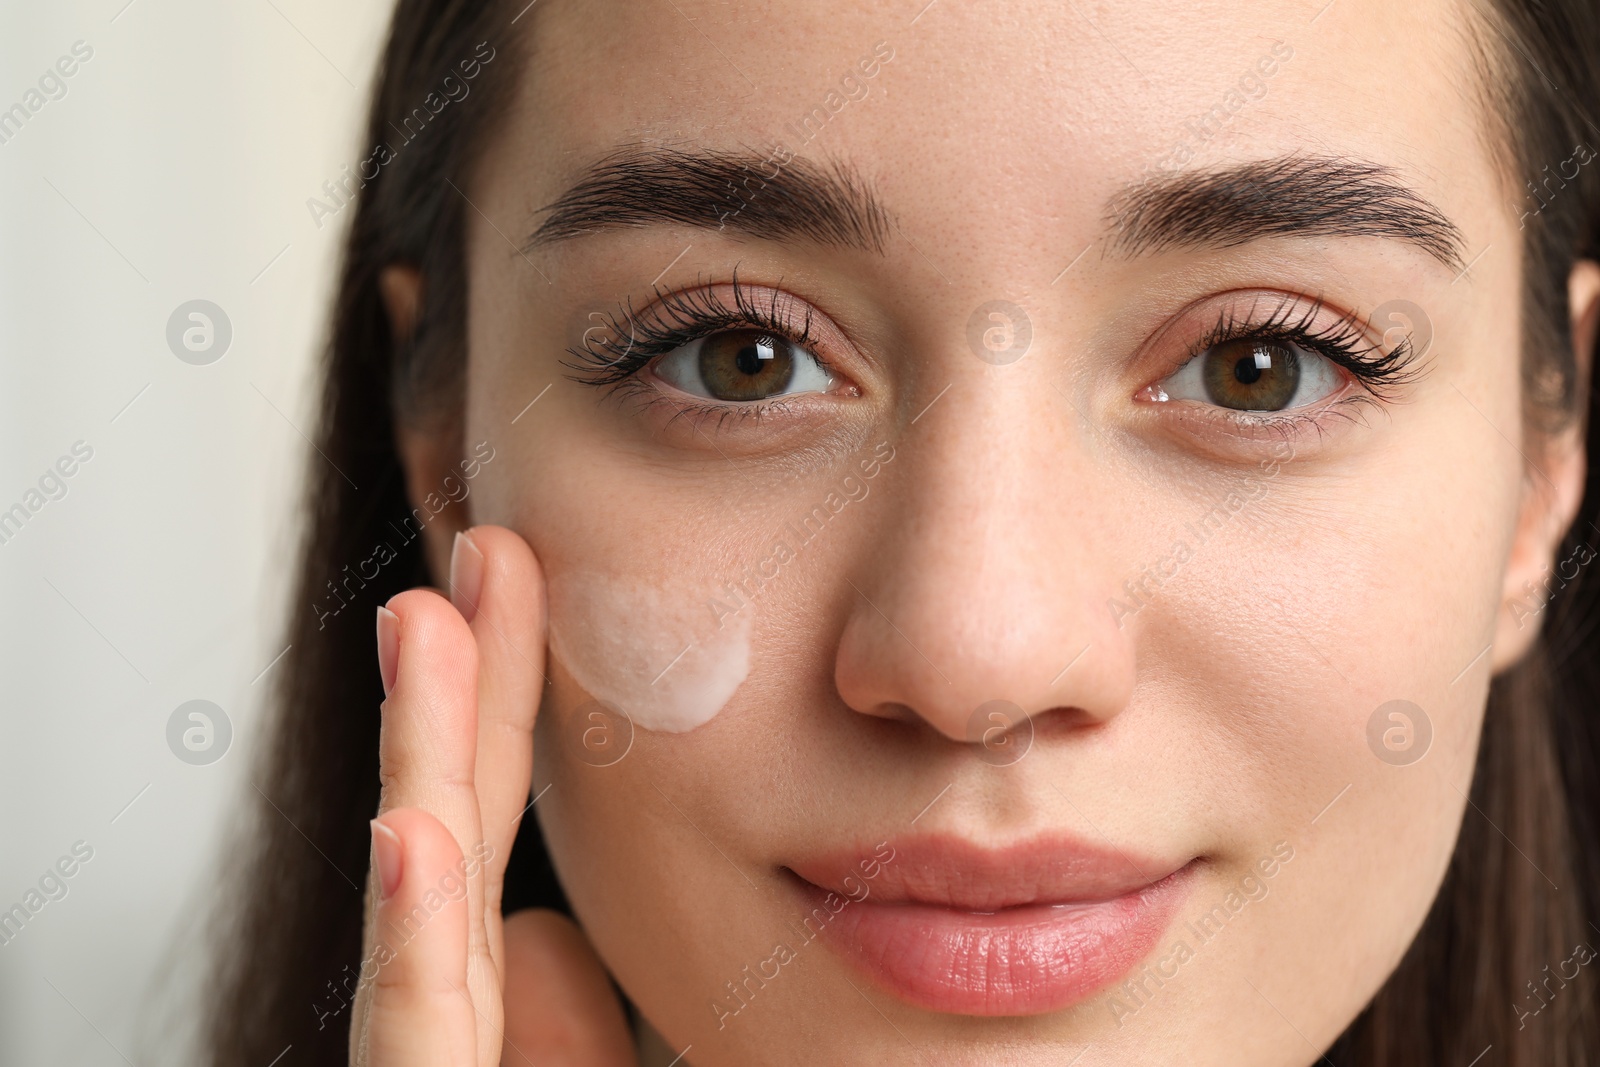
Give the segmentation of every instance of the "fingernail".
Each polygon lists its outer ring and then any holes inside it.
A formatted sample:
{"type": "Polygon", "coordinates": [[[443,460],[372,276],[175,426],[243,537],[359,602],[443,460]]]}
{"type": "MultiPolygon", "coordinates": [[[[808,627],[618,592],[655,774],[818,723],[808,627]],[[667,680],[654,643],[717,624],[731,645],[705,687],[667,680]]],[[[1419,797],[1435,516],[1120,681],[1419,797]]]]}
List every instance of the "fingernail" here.
{"type": "Polygon", "coordinates": [[[403,847],[398,834],[375,818],[371,824],[374,865],[378,875],[381,900],[386,900],[393,896],[399,884],[402,873],[403,847]]]}
{"type": "Polygon", "coordinates": [[[377,621],[376,626],[379,666],[385,697],[391,692],[397,677],[399,648],[399,621],[397,616],[385,606],[380,606],[377,610],[377,621]]]}
{"type": "Polygon", "coordinates": [[[484,558],[481,551],[467,532],[458,532],[454,538],[450,567],[450,600],[467,622],[471,623],[477,612],[483,582],[484,558]]]}

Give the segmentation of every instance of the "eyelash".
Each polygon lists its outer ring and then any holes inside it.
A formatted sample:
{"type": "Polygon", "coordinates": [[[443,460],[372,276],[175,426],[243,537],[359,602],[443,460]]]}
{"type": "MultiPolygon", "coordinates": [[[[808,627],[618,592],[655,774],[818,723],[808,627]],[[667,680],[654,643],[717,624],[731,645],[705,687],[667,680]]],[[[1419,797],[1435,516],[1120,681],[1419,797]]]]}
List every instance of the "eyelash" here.
{"type": "MultiPolygon", "coordinates": [[[[826,372],[834,369],[815,349],[812,308],[805,306],[803,320],[797,325],[783,310],[802,301],[775,288],[765,298],[740,281],[735,269],[728,285],[732,301],[705,283],[694,289],[668,292],[654,286],[655,299],[642,317],[635,313],[631,299],[613,312],[604,314],[600,329],[603,337],[566,350],[572,358],[564,361],[573,381],[613,391],[623,388],[648,401],[660,399],[659,391],[639,381],[638,373],[660,356],[708,335],[735,328],[757,328],[770,331],[807,350],[826,372]]],[[[675,401],[680,416],[725,419],[732,417],[759,417],[785,407],[783,399],[743,403],[675,401]]]]}
{"type": "Polygon", "coordinates": [[[1368,390],[1381,398],[1388,399],[1390,391],[1415,381],[1420,371],[1413,364],[1413,348],[1409,335],[1387,352],[1369,337],[1358,314],[1347,314],[1330,324],[1319,327],[1313,325],[1326,306],[1320,299],[1314,300],[1299,313],[1295,311],[1296,298],[1284,297],[1265,321],[1251,322],[1249,316],[1239,319],[1231,307],[1220,314],[1217,323],[1191,347],[1190,359],[1216,345],[1236,340],[1258,340],[1294,343],[1325,356],[1354,375],[1368,390]]]}
{"type": "Polygon", "coordinates": [[[1233,341],[1257,341],[1295,345],[1323,356],[1352,375],[1367,394],[1345,398],[1315,414],[1301,413],[1241,413],[1219,408],[1220,417],[1248,426],[1270,429],[1291,437],[1305,427],[1322,431],[1321,415],[1343,405],[1390,401],[1398,390],[1416,381],[1422,374],[1409,334],[1386,352],[1382,344],[1371,339],[1359,315],[1346,314],[1330,324],[1315,325],[1326,305],[1320,298],[1298,307],[1299,299],[1284,295],[1265,320],[1254,320],[1255,306],[1241,318],[1232,306],[1221,311],[1214,326],[1189,346],[1186,354],[1172,373],[1215,346],[1233,341]]]}
{"type": "MultiPolygon", "coordinates": [[[[653,286],[654,299],[643,317],[635,313],[631,298],[613,312],[601,314],[603,325],[585,331],[585,343],[568,349],[569,380],[612,391],[625,390],[649,402],[663,399],[659,391],[639,380],[639,373],[659,356],[704,337],[731,328],[767,329],[810,351],[825,370],[833,369],[815,349],[812,309],[807,305],[798,328],[783,309],[801,300],[774,288],[765,299],[739,280],[736,268],[727,287],[732,301],[706,283],[689,290],[666,291],[653,286]],[[599,341],[586,340],[595,328],[603,332],[599,341]]],[[[1242,317],[1233,306],[1221,311],[1214,326],[1190,345],[1172,373],[1218,344],[1246,340],[1295,345],[1323,356],[1353,376],[1366,394],[1342,400],[1317,413],[1244,413],[1218,408],[1218,419],[1293,436],[1306,427],[1322,432],[1321,418],[1331,409],[1359,403],[1390,400],[1395,391],[1417,380],[1422,373],[1409,335],[1387,351],[1369,336],[1359,316],[1348,313],[1331,323],[1315,324],[1326,306],[1320,298],[1307,303],[1285,294],[1265,319],[1256,320],[1254,304],[1242,317]]],[[[702,418],[759,417],[787,406],[782,398],[745,404],[674,402],[680,417],[702,418]]]]}

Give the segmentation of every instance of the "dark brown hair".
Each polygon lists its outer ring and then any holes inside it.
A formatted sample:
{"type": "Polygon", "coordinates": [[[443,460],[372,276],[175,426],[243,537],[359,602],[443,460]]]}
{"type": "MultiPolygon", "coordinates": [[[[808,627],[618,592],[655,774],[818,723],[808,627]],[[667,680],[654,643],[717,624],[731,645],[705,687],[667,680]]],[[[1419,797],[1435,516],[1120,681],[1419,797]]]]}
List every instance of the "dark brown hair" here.
{"type": "MultiPolygon", "coordinates": [[[[515,3],[400,0],[382,61],[365,147],[389,146],[384,163],[363,167],[336,300],[288,656],[246,815],[218,905],[205,1054],[216,1065],[268,1064],[290,1047],[279,1066],[346,1063],[350,992],[360,959],[369,820],[377,808],[380,683],[373,650],[373,609],[406,588],[430,582],[394,440],[396,418],[459,426],[467,285],[463,246],[471,171],[514,93],[523,57],[515,3]],[[404,345],[392,337],[378,289],[379,271],[391,263],[414,263],[426,279],[415,335],[404,345]],[[487,42],[493,52],[466,97],[434,114],[423,102],[487,42]],[[373,578],[351,570],[381,543],[396,553],[373,578]]],[[[1536,1067],[1590,1067],[1600,1063],[1600,1022],[1593,975],[1553,980],[1600,913],[1600,662],[1594,638],[1600,593],[1591,568],[1555,577],[1541,637],[1525,660],[1493,681],[1469,806],[1445,884],[1403,962],[1327,1055],[1339,1067],[1411,1067],[1478,1062],[1536,1067]]],[[[1473,17],[1494,145],[1519,197],[1527,180],[1523,238],[1524,400],[1533,434],[1584,424],[1591,463],[1582,507],[1558,559],[1600,537],[1600,442],[1588,417],[1590,385],[1573,358],[1565,281],[1573,260],[1600,252],[1600,167],[1564,174],[1576,146],[1600,144],[1591,116],[1600,113],[1600,15],[1593,0],[1496,0],[1473,17]]],[[[566,907],[532,818],[524,821],[507,876],[505,907],[566,907]]]]}

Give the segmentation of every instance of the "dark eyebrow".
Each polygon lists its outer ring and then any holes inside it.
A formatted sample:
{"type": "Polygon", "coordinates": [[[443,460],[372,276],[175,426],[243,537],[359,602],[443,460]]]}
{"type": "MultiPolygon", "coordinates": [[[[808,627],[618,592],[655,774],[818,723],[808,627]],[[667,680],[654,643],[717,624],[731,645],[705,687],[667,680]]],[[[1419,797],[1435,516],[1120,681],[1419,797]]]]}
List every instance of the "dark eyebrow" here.
{"type": "Polygon", "coordinates": [[[1126,188],[1107,209],[1116,235],[1114,245],[1131,254],[1197,246],[1232,247],[1263,238],[1296,236],[1383,237],[1414,243],[1453,270],[1461,268],[1464,243],[1460,229],[1434,205],[1400,181],[1391,167],[1346,158],[1297,155],[1245,163],[1214,171],[1164,176],[1126,188]]]}
{"type": "Polygon", "coordinates": [[[890,219],[868,186],[840,162],[822,166],[791,154],[785,161],[755,153],[625,149],[596,162],[565,192],[540,211],[547,215],[528,238],[526,247],[578,237],[607,228],[669,223],[736,232],[772,241],[800,239],[882,253],[890,219]]]}

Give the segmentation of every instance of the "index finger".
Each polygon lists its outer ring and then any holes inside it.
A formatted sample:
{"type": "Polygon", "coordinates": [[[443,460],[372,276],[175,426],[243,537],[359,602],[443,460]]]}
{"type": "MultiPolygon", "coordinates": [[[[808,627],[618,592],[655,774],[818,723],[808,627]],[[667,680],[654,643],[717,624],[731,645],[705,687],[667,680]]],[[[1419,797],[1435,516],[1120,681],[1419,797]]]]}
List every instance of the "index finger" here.
{"type": "Polygon", "coordinates": [[[478,647],[478,724],[474,779],[477,787],[483,837],[493,848],[486,865],[486,911],[497,917],[502,879],[520,821],[529,808],[533,755],[533,731],[544,684],[545,595],[542,571],[529,545],[518,535],[505,527],[482,525],[458,535],[452,554],[450,599],[469,622],[478,647]]]}

